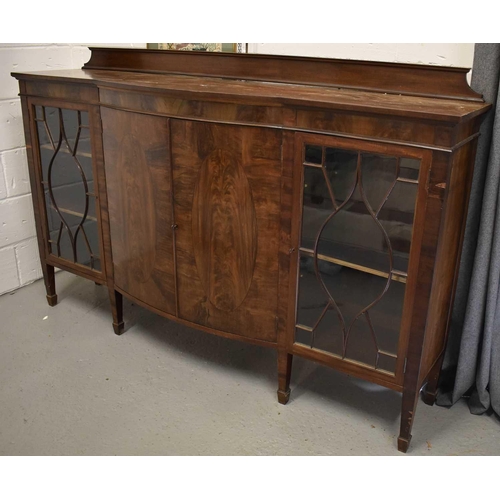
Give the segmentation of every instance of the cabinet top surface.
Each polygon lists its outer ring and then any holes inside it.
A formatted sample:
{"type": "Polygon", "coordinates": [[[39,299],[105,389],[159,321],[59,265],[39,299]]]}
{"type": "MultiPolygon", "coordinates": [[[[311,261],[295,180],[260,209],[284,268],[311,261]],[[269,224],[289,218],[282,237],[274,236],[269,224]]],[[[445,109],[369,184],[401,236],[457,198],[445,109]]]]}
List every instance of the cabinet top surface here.
{"type": "Polygon", "coordinates": [[[167,94],[189,99],[229,100],[251,104],[313,108],[323,108],[331,110],[362,112],[455,122],[484,113],[490,106],[484,103],[482,97],[470,88],[466,80],[467,69],[446,67],[298,57],[243,54],[202,53],[129,49],[92,49],[92,58],[82,69],[48,71],[32,73],[12,73],[16,78],[26,80],[43,80],[92,85],[101,88],[130,89],[167,94]]]}

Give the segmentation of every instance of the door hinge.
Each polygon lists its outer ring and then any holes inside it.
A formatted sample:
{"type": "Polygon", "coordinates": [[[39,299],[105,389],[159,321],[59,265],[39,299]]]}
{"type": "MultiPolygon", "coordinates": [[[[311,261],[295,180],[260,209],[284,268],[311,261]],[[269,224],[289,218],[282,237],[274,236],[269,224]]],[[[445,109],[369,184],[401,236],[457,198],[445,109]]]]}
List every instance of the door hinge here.
{"type": "Polygon", "coordinates": [[[404,363],[403,373],[405,374],[406,373],[407,363],[408,358],[405,358],[404,363]]]}

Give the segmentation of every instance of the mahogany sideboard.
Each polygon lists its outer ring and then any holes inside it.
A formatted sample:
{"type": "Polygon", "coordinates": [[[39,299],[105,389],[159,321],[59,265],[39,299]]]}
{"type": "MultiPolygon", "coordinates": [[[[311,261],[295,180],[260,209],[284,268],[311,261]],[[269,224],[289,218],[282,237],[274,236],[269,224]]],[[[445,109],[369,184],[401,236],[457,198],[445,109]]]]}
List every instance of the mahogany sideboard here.
{"type": "Polygon", "coordinates": [[[480,122],[490,106],[466,84],[467,69],[447,67],[262,55],[93,48],[90,61],[80,70],[13,74],[19,81],[39,249],[49,306],[57,303],[53,268],[58,267],[108,287],[115,333],[123,333],[122,296],[165,317],[204,331],[277,349],[278,357],[278,400],[287,403],[293,356],[300,356],[403,393],[399,451],[407,451],[420,390],[426,403],[434,403],[455,289],[480,122]]]}

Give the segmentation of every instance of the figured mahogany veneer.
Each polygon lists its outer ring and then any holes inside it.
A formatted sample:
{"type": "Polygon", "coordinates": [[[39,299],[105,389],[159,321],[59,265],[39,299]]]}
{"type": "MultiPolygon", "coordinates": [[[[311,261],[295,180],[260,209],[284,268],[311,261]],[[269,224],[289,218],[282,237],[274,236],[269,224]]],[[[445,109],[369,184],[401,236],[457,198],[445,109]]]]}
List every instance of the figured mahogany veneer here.
{"type": "Polygon", "coordinates": [[[455,288],[479,127],[489,106],[465,82],[468,69],[313,58],[119,49],[92,49],[92,58],[82,69],[13,75],[19,80],[39,248],[49,305],[56,305],[54,266],[108,286],[115,333],[123,333],[122,296],[168,318],[208,332],[278,349],[278,401],[287,403],[293,355],[301,356],[403,393],[399,450],[407,450],[420,389],[427,404],[434,402],[455,288]],[[95,200],[96,214],[77,204],[82,200],[95,200]]]}

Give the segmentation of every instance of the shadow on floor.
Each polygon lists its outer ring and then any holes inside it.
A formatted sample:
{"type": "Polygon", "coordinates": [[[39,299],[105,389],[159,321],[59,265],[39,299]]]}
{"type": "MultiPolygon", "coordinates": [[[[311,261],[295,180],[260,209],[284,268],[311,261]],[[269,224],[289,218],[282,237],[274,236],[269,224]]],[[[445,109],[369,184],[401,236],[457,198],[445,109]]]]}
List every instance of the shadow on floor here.
{"type": "MultiPolygon", "coordinates": [[[[213,364],[233,372],[244,373],[263,381],[271,392],[277,391],[277,367],[276,352],[272,349],[223,338],[193,329],[162,317],[124,299],[124,310],[125,328],[124,337],[134,335],[148,336],[159,348],[179,351],[183,355],[196,358],[195,362],[203,362],[213,364]]],[[[349,411],[364,413],[371,418],[375,417],[390,426],[399,419],[401,406],[401,395],[393,391],[343,374],[329,368],[295,356],[293,363],[290,405],[299,404],[302,397],[313,395],[329,401],[334,405],[342,405],[349,411]]],[[[107,288],[77,277],[58,284],[59,307],[64,307],[64,302],[69,302],[100,315],[109,317],[109,335],[114,335],[111,323],[111,315],[107,288]]]]}

